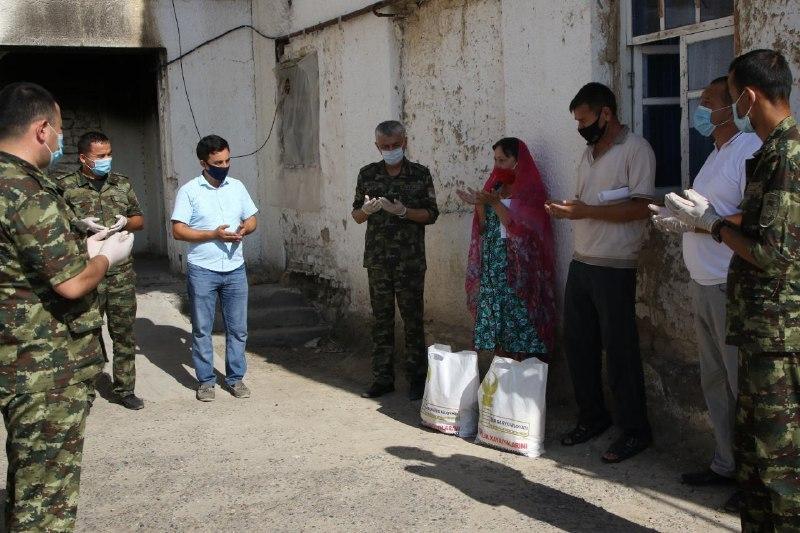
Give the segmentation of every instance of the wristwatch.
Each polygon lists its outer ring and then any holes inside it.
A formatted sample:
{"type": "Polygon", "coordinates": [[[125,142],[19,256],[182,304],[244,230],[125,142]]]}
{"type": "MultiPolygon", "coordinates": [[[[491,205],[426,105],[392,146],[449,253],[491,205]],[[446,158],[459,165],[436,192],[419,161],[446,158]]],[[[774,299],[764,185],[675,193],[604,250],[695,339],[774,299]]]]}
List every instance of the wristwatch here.
{"type": "Polygon", "coordinates": [[[730,227],[730,223],[726,219],[722,218],[715,222],[711,229],[711,235],[714,241],[718,243],[722,243],[722,237],[721,232],[722,228],[727,226],[730,227]]]}
{"type": "Polygon", "coordinates": [[[408,208],[406,207],[405,206],[403,212],[398,215],[400,219],[405,219],[407,215],[408,208]]]}

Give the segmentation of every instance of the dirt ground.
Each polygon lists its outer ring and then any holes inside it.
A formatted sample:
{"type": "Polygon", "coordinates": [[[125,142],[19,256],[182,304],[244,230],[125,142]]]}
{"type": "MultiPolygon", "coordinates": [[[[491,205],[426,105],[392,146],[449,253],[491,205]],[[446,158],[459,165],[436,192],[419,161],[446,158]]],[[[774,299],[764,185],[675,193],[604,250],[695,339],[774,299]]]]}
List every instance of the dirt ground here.
{"type": "MultiPolygon", "coordinates": [[[[690,489],[677,483],[679,472],[703,466],[703,453],[660,444],[622,465],[603,465],[598,458],[614,436],[613,431],[584,446],[562,448],[554,437],[570,427],[570,408],[551,408],[548,413],[549,446],[543,458],[524,458],[423,429],[418,424],[419,403],[408,403],[402,381],[397,392],[379,401],[361,399],[358,394],[369,379],[368,357],[326,346],[296,350],[265,350],[250,354],[246,381],[254,395],[239,401],[217,387],[216,402],[196,402],[189,353],[189,322],[178,310],[177,286],[153,285],[140,293],[136,333],[139,346],[137,391],[146,401],[145,409],[134,413],[99,397],[88,420],[78,522],[78,531],[299,531],[439,531],[443,530],[548,531],[736,531],[739,520],[718,510],[730,489],[690,489]]],[[[224,339],[216,338],[217,354],[222,353],[224,339]]],[[[221,379],[225,364],[216,360],[221,379]]]]}

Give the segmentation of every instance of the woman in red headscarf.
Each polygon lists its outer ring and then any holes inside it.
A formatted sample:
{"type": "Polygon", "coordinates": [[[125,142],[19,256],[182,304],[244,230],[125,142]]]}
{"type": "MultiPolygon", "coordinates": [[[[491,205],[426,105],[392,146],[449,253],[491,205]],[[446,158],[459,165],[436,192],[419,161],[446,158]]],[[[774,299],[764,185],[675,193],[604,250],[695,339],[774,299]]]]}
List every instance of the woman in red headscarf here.
{"type": "Polygon", "coordinates": [[[496,354],[520,360],[534,355],[546,361],[553,348],[555,332],[554,265],[554,247],[550,218],[543,209],[547,195],[538,170],[526,145],[517,138],[503,138],[494,145],[494,168],[482,191],[457,191],[461,199],[475,207],[466,279],[467,302],[475,320],[474,345],[476,350],[492,350],[496,354]]]}

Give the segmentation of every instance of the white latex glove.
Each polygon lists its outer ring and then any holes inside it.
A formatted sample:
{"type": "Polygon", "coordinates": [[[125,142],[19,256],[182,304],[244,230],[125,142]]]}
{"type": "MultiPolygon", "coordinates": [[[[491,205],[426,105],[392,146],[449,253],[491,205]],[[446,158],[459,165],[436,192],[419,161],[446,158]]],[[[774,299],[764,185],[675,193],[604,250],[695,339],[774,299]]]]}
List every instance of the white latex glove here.
{"type": "Polygon", "coordinates": [[[707,199],[692,189],[685,190],[686,199],[675,193],[668,194],[665,198],[665,203],[670,210],[672,210],[677,218],[689,226],[699,228],[710,232],[714,224],[721,218],[707,199]]]}
{"type": "Polygon", "coordinates": [[[379,201],[383,210],[391,214],[398,216],[405,216],[407,209],[399,200],[391,201],[384,197],[380,197],[379,201]]]}
{"type": "Polygon", "coordinates": [[[108,229],[108,228],[98,223],[100,219],[97,217],[87,217],[80,220],[87,227],[88,231],[95,232],[99,232],[108,229]]]}
{"type": "Polygon", "coordinates": [[[128,218],[122,215],[116,215],[117,221],[109,228],[110,232],[115,233],[120,231],[124,229],[128,222],[128,218]]]}
{"type": "Polygon", "coordinates": [[[379,198],[371,198],[366,194],[364,203],[361,208],[363,212],[369,215],[373,214],[381,210],[381,204],[379,198]]]}
{"type": "Polygon", "coordinates": [[[87,251],[90,259],[98,255],[105,239],[106,239],[110,231],[107,228],[87,238],[87,251]]]}
{"type": "Polygon", "coordinates": [[[106,256],[109,262],[109,269],[113,268],[126,260],[130,257],[134,241],[134,234],[124,231],[109,236],[104,240],[98,254],[106,256]]]}
{"type": "Polygon", "coordinates": [[[680,234],[691,231],[694,229],[680,221],[669,208],[652,204],[651,203],[648,207],[654,214],[651,219],[656,229],[662,232],[680,234]]]}

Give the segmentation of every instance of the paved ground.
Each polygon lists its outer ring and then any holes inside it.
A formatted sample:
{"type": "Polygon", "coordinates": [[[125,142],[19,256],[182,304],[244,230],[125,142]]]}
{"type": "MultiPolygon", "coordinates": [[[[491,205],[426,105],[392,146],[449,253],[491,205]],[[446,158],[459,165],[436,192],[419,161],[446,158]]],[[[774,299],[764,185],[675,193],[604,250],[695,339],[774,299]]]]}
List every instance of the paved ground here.
{"type": "MultiPolygon", "coordinates": [[[[206,404],[195,401],[188,349],[189,323],[179,312],[173,287],[152,285],[140,294],[136,331],[139,345],[137,392],[146,399],[146,409],[133,413],[99,398],[88,421],[78,525],[79,531],[298,531],[434,531],[449,530],[608,531],[735,531],[738,520],[717,510],[728,494],[724,489],[687,490],[675,481],[680,470],[700,464],[675,448],[657,447],[622,465],[603,465],[598,458],[612,437],[611,433],[584,447],[565,449],[552,441],[544,458],[523,458],[422,429],[418,425],[418,403],[409,405],[403,389],[379,402],[357,397],[368,370],[366,358],[346,352],[307,349],[250,353],[247,380],[254,397],[239,401],[217,388],[217,401],[206,404]]],[[[548,413],[548,433],[554,435],[567,428],[567,414],[556,409],[548,413]]]]}

